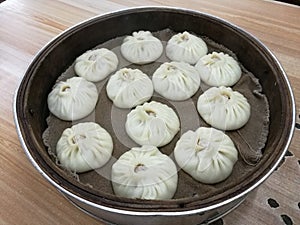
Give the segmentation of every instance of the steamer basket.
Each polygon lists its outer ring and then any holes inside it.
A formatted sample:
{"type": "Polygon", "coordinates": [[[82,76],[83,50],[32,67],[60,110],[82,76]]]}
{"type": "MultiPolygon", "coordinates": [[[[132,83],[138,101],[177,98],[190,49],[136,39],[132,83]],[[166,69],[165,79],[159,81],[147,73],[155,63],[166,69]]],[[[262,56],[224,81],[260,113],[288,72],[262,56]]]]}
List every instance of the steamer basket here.
{"type": "Polygon", "coordinates": [[[291,88],[286,75],[277,59],[273,55],[260,41],[245,31],[222,19],[195,11],[184,9],[164,7],[138,7],[114,12],[98,16],[76,25],[62,33],[47,44],[36,56],[28,68],[16,93],[14,105],[15,122],[21,143],[28,157],[37,170],[69,200],[82,210],[110,224],[148,225],[153,224],[205,224],[215,220],[237,207],[245,198],[247,194],[260,185],[274,170],[284,156],[292,137],[295,119],[295,105],[291,88]],[[175,31],[189,30],[197,34],[202,34],[225,46],[236,53],[241,63],[259,79],[270,104],[270,127],[268,139],[263,153],[269,156],[263,158],[258,169],[246,180],[241,188],[215,199],[209,203],[193,202],[193,199],[184,199],[172,200],[172,204],[168,201],[153,201],[133,200],[129,202],[108,194],[98,195],[68,181],[57,172],[56,164],[50,161],[47,151],[42,139],[42,133],[47,128],[46,119],[49,114],[47,103],[47,97],[58,76],[70,66],[78,55],[87,50],[92,48],[98,44],[119,36],[127,35],[137,30],[145,30],[156,31],[170,28],[175,31]]]}

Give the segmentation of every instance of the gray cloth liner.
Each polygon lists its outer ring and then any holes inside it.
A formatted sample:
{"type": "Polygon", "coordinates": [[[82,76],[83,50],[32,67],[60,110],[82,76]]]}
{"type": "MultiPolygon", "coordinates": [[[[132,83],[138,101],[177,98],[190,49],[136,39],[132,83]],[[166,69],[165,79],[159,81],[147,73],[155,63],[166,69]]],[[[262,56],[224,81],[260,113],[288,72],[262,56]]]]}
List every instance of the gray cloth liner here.
{"type": "MultiPolygon", "coordinates": [[[[44,144],[47,146],[50,157],[60,167],[60,171],[66,175],[70,182],[75,183],[79,182],[87,188],[99,193],[104,192],[113,194],[110,178],[111,166],[121,155],[132,147],[137,146],[128,136],[125,131],[125,120],[129,109],[119,109],[113,106],[112,102],[108,98],[106,92],[106,84],[109,77],[104,80],[96,83],[99,93],[99,98],[95,110],[87,117],[77,121],[70,122],[61,120],[50,113],[47,119],[48,128],[44,131],[43,136],[44,144]],[[110,133],[113,139],[114,145],[113,155],[106,165],[96,170],[78,174],[66,170],[60,166],[56,156],[56,144],[64,130],[77,123],[86,121],[92,121],[98,123],[110,133]]],[[[212,185],[203,184],[195,180],[178,167],[178,173],[179,177],[177,190],[174,197],[176,199],[199,196],[203,199],[209,198],[230,188],[241,184],[251,173],[263,155],[263,151],[267,138],[269,130],[269,105],[266,97],[262,92],[262,88],[257,78],[250,72],[241,65],[242,73],[241,79],[231,88],[240,92],[247,98],[251,106],[251,115],[247,124],[239,130],[226,132],[232,139],[239,151],[239,159],[235,165],[232,173],[225,181],[212,185]]],[[[151,100],[159,101],[168,105],[174,109],[180,118],[181,125],[181,129],[172,141],[167,145],[159,148],[161,152],[169,155],[174,160],[173,151],[176,143],[182,134],[188,130],[195,130],[200,126],[208,126],[199,115],[196,108],[198,98],[208,87],[202,82],[201,86],[196,94],[189,100],[178,102],[166,100],[155,92],[151,100]]],[[[95,47],[96,48],[107,48],[113,51],[117,54],[119,61],[118,69],[125,67],[134,68],[138,68],[151,77],[153,73],[163,62],[170,61],[164,53],[156,62],[149,64],[140,66],[131,64],[122,57],[120,51],[120,46],[124,37],[118,37],[95,47]]],[[[208,46],[209,52],[217,51],[218,52],[222,51],[232,56],[237,59],[236,55],[225,47],[216,43],[207,37],[202,37],[208,46]]],[[[159,38],[163,43],[165,48],[166,42],[176,33],[166,28],[165,30],[154,32],[153,35],[159,38]]],[[[74,62],[56,81],[65,80],[76,75],[74,74],[74,62]]]]}

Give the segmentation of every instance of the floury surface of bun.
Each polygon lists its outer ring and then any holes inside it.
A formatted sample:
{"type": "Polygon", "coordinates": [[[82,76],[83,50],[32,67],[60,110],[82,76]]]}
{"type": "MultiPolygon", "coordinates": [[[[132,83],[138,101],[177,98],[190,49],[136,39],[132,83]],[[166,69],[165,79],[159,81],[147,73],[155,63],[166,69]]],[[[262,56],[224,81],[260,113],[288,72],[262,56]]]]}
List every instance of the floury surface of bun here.
{"type": "Polygon", "coordinates": [[[206,55],[200,58],[200,59],[195,66],[200,76],[202,81],[211,86],[233,86],[240,79],[242,72],[240,67],[237,61],[232,57],[222,52],[213,52],[206,55]]]}
{"type": "Polygon", "coordinates": [[[146,146],[132,148],[124,153],[112,166],[112,183],[115,194],[124,197],[137,199],[171,199],[176,191],[178,180],[177,169],[175,164],[170,157],[160,152],[159,149],[154,146],[146,146]]]}
{"type": "Polygon", "coordinates": [[[126,132],[137,144],[142,145],[150,145],[160,147],[165,145],[172,141],[174,137],[178,132],[180,128],[180,122],[178,117],[174,110],[168,106],[159,102],[151,101],[152,102],[147,102],[142,105],[138,106],[134,109],[127,115],[127,119],[125,124],[126,132]]]}
{"type": "Polygon", "coordinates": [[[160,40],[152,35],[152,33],[148,31],[138,31],[136,32],[132,32],[134,33],[130,36],[125,37],[121,46],[121,52],[124,58],[130,62],[136,64],[145,64],[153,62],[159,58],[163,52],[163,46],[160,40]]]}
{"type": "Polygon", "coordinates": [[[212,184],[220,182],[226,179],[232,172],[234,164],[238,161],[238,152],[235,147],[233,141],[225,133],[214,128],[201,127],[194,131],[190,130],[183,134],[178,141],[175,148],[174,153],[176,161],[181,168],[195,179],[200,182],[208,184],[212,184]]]}
{"type": "Polygon", "coordinates": [[[198,98],[197,107],[198,111],[201,116],[207,123],[216,128],[222,130],[236,130],[244,126],[248,121],[250,117],[251,113],[251,107],[246,98],[242,94],[237,91],[235,91],[228,87],[220,86],[222,87],[212,87],[207,90],[198,98]]]}
{"type": "Polygon", "coordinates": [[[153,85],[148,75],[147,75],[138,69],[122,68],[112,75],[109,80],[106,87],[107,94],[109,98],[113,101],[114,105],[120,108],[131,108],[138,105],[143,103],[151,98],[153,94],[154,88],[153,90],[153,85]]]}
{"type": "Polygon", "coordinates": [[[154,73],[152,77],[152,80],[155,91],[164,97],[170,100],[179,101],[187,100],[196,93],[200,86],[201,81],[198,72],[194,67],[187,63],[183,62],[166,62],[161,65],[154,73]]]}
{"type": "Polygon", "coordinates": [[[207,54],[208,49],[206,44],[201,38],[186,31],[184,31],[184,32],[173,35],[168,42],[166,48],[166,53],[167,57],[173,61],[184,62],[191,64],[193,64],[197,63],[199,59],[203,56],[207,54]]]}
{"type": "Polygon", "coordinates": [[[93,122],[86,122],[84,123],[80,123],[73,126],[64,130],[56,146],[56,152],[60,165],[66,169],[71,171],[80,173],[85,172],[96,169],[101,167],[108,162],[112,154],[113,148],[113,144],[112,139],[109,133],[99,125],[93,122]]]}
{"type": "Polygon", "coordinates": [[[61,81],[57,82],[48,96],[47,102],[50,112],[59,118],[63,120],[70,121],[81,119],[89,115],[95,108],[98,98],[98,94],[96,86],[91,82],[87,81],[83,78],[79,77],[72,77],[65,81],[61,81]]]}

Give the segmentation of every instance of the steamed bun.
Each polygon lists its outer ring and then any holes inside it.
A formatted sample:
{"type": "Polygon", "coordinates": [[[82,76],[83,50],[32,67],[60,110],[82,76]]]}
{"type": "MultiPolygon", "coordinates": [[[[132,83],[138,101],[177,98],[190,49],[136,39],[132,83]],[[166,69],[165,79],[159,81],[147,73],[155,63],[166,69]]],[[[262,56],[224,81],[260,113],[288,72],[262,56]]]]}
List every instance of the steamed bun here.
{"type": "Polygon", "coordinates": [[[177,101],[186,100],[192,96],[196,93],[200,86],[200,77],[197,70],[192,66],[187,63],[183,62],[166,62],[161,65],[154,73],[152,77],[152,80],[155,91],[167,99],[177,101]]]}
{"type": "Polygon", "coordinates": [[[129,62],[137,64],[146,64],[152,62],[153,62],[159,58],[163,52],[163,46],[160,40],[152,35],[151,32],[147,31],[139,31],[137,32],[133,32],[132,36],[127,36],[124,40],[121,46],[121,52],[124,58],[128,60],[129,62]]]}
{"type": "Polygon", "coordinates": [[[102,167],[103,165],[107,163],[110,158],[112,154],[113,148],[113,142],[111,137],[109,133],[103,128],[99,125],[93,122],[86,122],[74,125],[70,128],[65,129],[62,134],[57,144],[56,149],[56,153],[60,163],[63,167],[74,172],[84,172],[102,167]]]}
{"type": "Polygon", "coordinates": [[[102,80],[108,76],[108,75],[116,70],[118,65],[118,59],[115,53],[105,48],[100,48],[102,49],[90,50],[88,51],[83,54],[76,59],[74,68],[75,72],[78,76],[82,77],[89,81],[93,82],[97,82],[102,80]]]}
{"type": "Polygon", "coordinates": [[[154,90],[152,82],[150,78],[145,74],[141,71],[137,69],[123,68],[115,73],[115,74],[111,76],[107,84],[106,89],[108,97],[113,101],[114,105],[120,108],[131,108],[135,106],[143,103],[151,98],[154,90]]]}
{"type": "Polygon", "coordinates": [[[147,102],[140,106],[138,106],[129,113],[127,117],[125,125],[126,131],[130,138],[140,145],[151,145],[160,147],[169,143],[174,137],[179,130],[180,126],[179,120],[176,114],[173,109],[166,105],[152,100],[149,104],[147,102]]]}
{"type": "Polygon", "coordinates": [[[53,89],[48,96],[47,102],[50,112],[60,119],[70,121],[77,120],[85,117],[91,113],[94,109],[98,100],[98,93],[95,84],[84,79],[80,77],[73,77],[65,81],[61,81],[56,84],[53,89]]]}
{"type": "Polygon", "coordinates": [[[207,84],[211,86],[232,86],[240,79],[242,72],[240,67],[237,61],[232,57],[222,52],[218,53],[214,52],[204,56],[199,60],[195,66],[199,73],[202,81],[207,84]]]}
{"type": "Polygon", "coordinates": [[[222,87],[213,87],[207,90],[198,98],[197,107],[199,113],[204,120],[209,124],[214,127],[218,129],[225,130],[233,130],[238,129],[244,126],[248,121],[250,117],[251,111],[250,105],[245,97],[241,93],[234,91],[230,88],[221,86],[222,87]]]}
{"type": "Polygon", "coordinates": [[[174,154],[176,161],[181,168],[195,179],[200,182],[208,184],[212,184],[220,182],[226,179],[231,173],[234,165],[237,161],[238,157],[238,153],[231,139],[223,132],[213,128],[200,127],[195,132],[190,130],[183,134],[177,143],[174,152],[174,154]]]}
{"type": "Polygon", "coordinates": [[[112,166],[112,184],[115,194],[122,197],[142,199],[171,199],[176,191],[177,187],[178,178],[176,165],[167,155],[163,154],[154,146],[143,146],[133,148],[123,154],[112,166]]]}
{"type": "Polygon", "coordinates": [[[182,33],[179,33],[171,37],[171,38],[168,42],[166,48],[166,53],[167,57],[171,59],[173,61],[182,61],[190,64],[194,64],[203,56],[207,54],[208,50],[206,43],[200,38],[186,31],[182,33]]]}

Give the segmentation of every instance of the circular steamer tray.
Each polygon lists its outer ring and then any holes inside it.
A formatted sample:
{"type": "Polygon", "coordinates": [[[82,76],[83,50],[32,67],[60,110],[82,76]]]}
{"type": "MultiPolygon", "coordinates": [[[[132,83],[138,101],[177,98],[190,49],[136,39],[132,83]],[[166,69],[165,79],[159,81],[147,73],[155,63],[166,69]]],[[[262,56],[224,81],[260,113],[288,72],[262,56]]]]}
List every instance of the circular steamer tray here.
{"type": "Polygon", "coordinates": [[[38,53],[29,66],[15,95],[14,110],[16,126],[23,147],[29,159],[39,172],[67,198],[84,211],[104,221],[115,224],[197,224],[211,222],[238,206],[248,193],[261,184],[272,172],[278,165],[286,152],[292,137],[295,118],[295,105],[292,91],[287,78],[279,62],[267,48],[257,39],[245,31],[219,18],[191,10],[166,7],[139,7],[114,12],[95,17],[72,27],[53,39],[38,53]],[[159,31],[168,28],[178,33],[186,30],[211,38],[216,42],[225,46],[236,54],[241,64],[258,78],[268,99],[270,107],[270,121],[268,138],[263,152],[264,156],[248,178],[236,189],[227,190],[221,195],[216,196],[212,201],[201,201],[191,197],[160,201],[121,198],[113,195],[104,193],[100,194],[69,181],[57,171],[57,165],[49,157],[46,147],[43,142],[42,135],[47,126],[46,119],[49,115],[47,104],[47,96],[58,77],[74,62],[75,58],[85,51],[93,48],[99,44],[119,36],[129,35],[134,31],[140,30],[159,31]]]}

